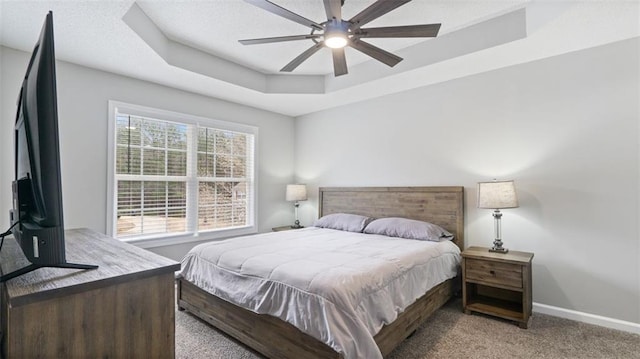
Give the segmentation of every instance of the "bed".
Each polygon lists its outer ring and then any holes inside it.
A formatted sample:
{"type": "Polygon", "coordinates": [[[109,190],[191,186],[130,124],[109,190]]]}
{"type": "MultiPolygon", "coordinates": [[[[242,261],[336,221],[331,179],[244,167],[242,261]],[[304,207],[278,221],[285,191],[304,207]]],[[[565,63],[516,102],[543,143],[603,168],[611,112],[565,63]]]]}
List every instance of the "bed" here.
{"type": "MultiPolygon", "coordinates": [[[[302,331],[295,326],[274,316],[255,313],[216,296],[187,280],[179,275],[178,280],[178,306],[181,311],[185,309],[254,350],[269,358],[342,358],[342,354],[324,342],[302,331]]],[[[430,222],[442,227],[455,235],[453,242],[462,250],[464,244],[463,187],[371,187],[337,188],[320,188],[319,197],[319,216],[323,216],[336,213],[350,213],[373,217],[400,217],[430,222]]],[[[456,287],[457,278],[443,281],[432,288],[401,312],[394,321],[383,326],[372,339],[383,356],[388,354],[420,325],[428,316],[445,303],[452,295],[456,287]]],[[[286,231],[290,237],[296,231],[286,231]]]]}

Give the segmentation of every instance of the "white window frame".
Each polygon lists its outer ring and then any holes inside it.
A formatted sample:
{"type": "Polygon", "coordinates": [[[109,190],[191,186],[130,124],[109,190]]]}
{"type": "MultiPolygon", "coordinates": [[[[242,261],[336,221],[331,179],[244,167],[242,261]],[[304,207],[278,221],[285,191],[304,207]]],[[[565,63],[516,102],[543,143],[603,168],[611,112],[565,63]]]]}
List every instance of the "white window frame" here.
{"type": "MultiPolygon", "coordinates": [[[[206,127],[250,134],[254,135],[253,162],[253,179],[253,187],[247,199],[247,216],[249,224],[242,227],[226,229],[207,230],[176,234],[166,233],[142,235],[131,238],[121,238],[120,240],[131,243],[143,248],[149,248],[200,241],[220,239],[236,236],[257,233],[258,183],[257,173],[258,161],[258,128],[253,126],[201,117],[192,115],[110,100],[109,105],[108,131],[107,202],[107,234],[115,237],[115,228],[117,228],[117,200],[115,191],[116,177],[116,143],[115,135],[117,114],[121,113],[164,121],[183,123],[189,125],[206,127]]],[[[197,216],[197,190],[187,191],[189,197],[194,195],[196,199],[187,199],[188,203],[196,203],[196,206],[186,209],[197,216]]],[[[196,147],[195,140],[187,146],[196,147]]],[[[170,180],[171,176],[162,176],[162,177],[170,180]]],[[[195,149],[190,147],[189,152],[195,149]]]]}

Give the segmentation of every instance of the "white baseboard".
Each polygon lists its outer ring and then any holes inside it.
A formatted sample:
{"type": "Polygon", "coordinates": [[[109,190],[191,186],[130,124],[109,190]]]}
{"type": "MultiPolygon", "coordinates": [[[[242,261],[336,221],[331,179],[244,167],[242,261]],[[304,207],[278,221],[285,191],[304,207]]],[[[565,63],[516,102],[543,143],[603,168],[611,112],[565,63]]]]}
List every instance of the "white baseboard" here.
{"type": "Polygon", "coordinates": [[[592,314],[571,310],[553,306],[533,302],[533,311],[539,313],[554,316],[586,323],[633,333],[640,334],[640,324],[592,314]]]}

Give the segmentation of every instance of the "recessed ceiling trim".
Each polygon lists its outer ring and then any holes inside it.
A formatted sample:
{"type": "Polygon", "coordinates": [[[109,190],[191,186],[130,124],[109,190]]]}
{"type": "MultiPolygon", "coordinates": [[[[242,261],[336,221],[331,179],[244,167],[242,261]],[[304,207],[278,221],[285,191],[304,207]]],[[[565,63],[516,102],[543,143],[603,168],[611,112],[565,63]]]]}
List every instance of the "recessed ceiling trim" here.
{"type": "Polygon", "coordinates": [[[169,39],[144,12],[135,2],[123,17],[123,21],[157,54],[170,65],[228,83],[267,94],[324,94],[358,86],[443,61],[521,39],[527,37],[527,12],[525,7],[440,36],[397,51],[405,60],[393,68],[387,68],[372,60],[361,63],[351,67],[349,76],[335,77],[330,74],[324,75],[295,75],[265,74],[239,64],[169,39]]]}
{"type": "Polygon", "coordinates": [[[197,49],[171,40],[161,31],[135,2],[123,17],[123,21],[155,52],[166,62],[170,65],[249,89],[265,93],[295,94],[299,93],[312,94],[325,94],[324,83],[325,77],[320,75],[267,75],[244,66],[197,49]]]}
{"type": "Polygon", "coordinates": [[[326,86],[326,92],[332,92],[347,88],[430,65],[518,40],[527,38],[527,12],[524,7],[516,10],[440,36],[397,51],[396,54],[405,59],[393,68],[382,69],[377,63],[369,61],[350,67],[350,75],[328,79],[326,86]]]}

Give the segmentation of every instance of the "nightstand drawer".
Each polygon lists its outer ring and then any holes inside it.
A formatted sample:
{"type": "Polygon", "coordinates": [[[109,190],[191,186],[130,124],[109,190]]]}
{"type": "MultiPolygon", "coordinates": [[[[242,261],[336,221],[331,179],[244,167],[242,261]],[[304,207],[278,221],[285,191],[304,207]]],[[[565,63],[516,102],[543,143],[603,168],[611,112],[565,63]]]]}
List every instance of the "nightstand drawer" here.
{"type": "Polygon", "coordinates": [[[522,288],[523,281],[522,278],[522,266],[517,264],[504,263],[470,258],[465,259],[465,272],[467,280],[471,280],[512,287],[517,288],[522,288]]]}

